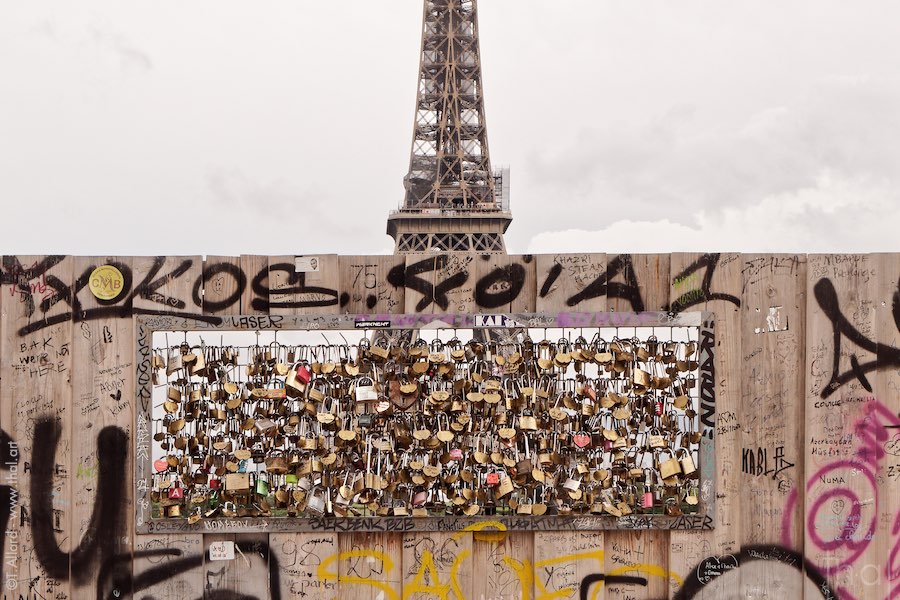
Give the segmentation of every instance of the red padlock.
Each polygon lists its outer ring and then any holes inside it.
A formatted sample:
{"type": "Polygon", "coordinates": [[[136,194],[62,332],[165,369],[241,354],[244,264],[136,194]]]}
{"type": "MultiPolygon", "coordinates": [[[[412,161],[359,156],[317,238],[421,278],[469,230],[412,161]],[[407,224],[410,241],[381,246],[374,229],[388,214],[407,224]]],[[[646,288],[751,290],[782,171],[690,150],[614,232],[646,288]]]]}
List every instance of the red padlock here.
{"type": "Polygon", "coordinates": [[[499,484],[500,480],[499,472],[494,471],[490,471],[492,472],[487,473],[486,480],[486,485],[491,486],[495,486],[499,484]]]}
{"type": "Polygon", "coordinates": [[[168,493],[168,497],[170,500],[177,499],[183,499],[184,495],[184,491],[182,487],[181,489],[180,483],[176,482],[173,486],[169,488],[168,493]]]}
{"type": "Polygon", "coordinates": [[[220,480],[218,479],[212,479],[209,481],[209,485],[210,489],[216,489],[220,488],[220,480]]]}
{"type": "Polygon", "coordinates": [[[655,402],[655,412],[656,416],[662,416],[663,412],[663,409],[664,405],[662,400],[658,398],[655,402]]]}
{"type": "Polygon", "coordinates": [[[296,378],[304,384],[308,384],[311,380],[311,372],[308,367],[304,364],[297,365],[297,373],[296,378]]]}

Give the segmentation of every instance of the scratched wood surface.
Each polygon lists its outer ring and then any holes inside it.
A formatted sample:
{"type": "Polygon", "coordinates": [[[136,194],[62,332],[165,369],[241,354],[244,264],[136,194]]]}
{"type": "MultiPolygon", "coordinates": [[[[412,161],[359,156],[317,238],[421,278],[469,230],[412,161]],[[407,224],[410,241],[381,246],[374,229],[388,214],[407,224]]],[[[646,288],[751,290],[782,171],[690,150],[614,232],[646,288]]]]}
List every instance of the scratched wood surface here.
{"type": "Polygon", "coordinates": [[[18,465],[7,473],[6,482],[19,491],[17,505],[9,504],[13,511],[7,531],[4,550],[4,589],[17,597],[71,597],[69,552],[73,529],[72,495],[76,493],[70,479],[72,431],[71,387],[68,383],[72,370],[71,342],[72,330],[68,302],[62,301],[63,288],[72,285],[73,259],[47,256],[21,256],[3,261],[7,282],[4,286],[3,321],[3,400],[4,426],[16,444],[18,465]],[[39,497],[32,497],[26,491],[36,477],[39,497]]]}
{"type": "Polygon", "coordinates": [[[477,280],[474,292],[475,304],[480,312],[498,312],[502,313],[535,312],[535,291],[536,265],[533,255],[510,255],[484,254],[477,257],[472,274],[477,280]]]}
{"type": "MultiPolygon", "coordinates": [[[[743,365],[742,376],[743,389],[740,420],[743,430],[742,438],[741,487],[745,494],[741,507],[741,543],[743,547],[776,544],[786,540],[790,549],[803,550],[803,506],[790,502],[791,491],[803,485],[804,385],[805,359],[806,257],[801,255],[743,255],[742,338],[743,365]]],[[[741,578],[742,594],[801,597],[799,573],[773,569],[763,572],[763,577],[741,578]]]]}
{"type": "Polygon", "coordinates": [[[813,576],[820,572],[841,599],[900,597],[900,428],[900,342],[895,307],[900,260],[896,254],[853,256],[719,255],[710,281],[711,254],[623,255],[509,257],[483,262],[478,256],[340,257],[322,254],[319,275],[294,273],[295,256],[187,257],[67,257],[45,270],[45,256],[5,257],[0,305],[0,425],[16,444],[18,463],[4,464],[5,485],[13,473],[21,504],[6,528],[16,533],[15,572],[7,564],[3,582],[14,581],[23,597],[79,598],[116,592],[117,569],[100,578],[105,559],[131,552],[132,449],[123,469],[124,496],[112,506],[95,503],[99,480],[98,433],[109,425],[123,431],[134,448],[133,397],[117,396],[116,385],[133,389],[133,363],[122,385],[116,369],[134,361],[130,304],[136,313],[225,314],[363,311],[373,294],[379,312],[432,312],[608,310],[713,310],[716,314],[716,511],[714,532],[579,531],[506,534],[504,541],[486,541],[469,532],[432,534],[360,533],[133,536],[134,559],[119,566],[132,571],[135,597],[196,598],[236,593],[262,597],[384,598],[578,597],[583,585],[588,598],[660,598],[674,595],[693,576],[692,597],[822,597],[813,576]],[[95,300],[82,277],[103,260],[132,266],[125,295],[107,304],[95,300]],[[511,281],[481,281],[504,262],[534,269],[519,294],[502,307],[491,305],[511,281]],[[42,417],[57,415],[61,433],[53,459],[43,459],[35,428],[42,417]],[[124,535],[90,537],[95,507],[126,516],[114,526],[124,535]],[[233,561],[205,562],[204,549],[216,539],[238,541],[242,550],[233,561]],[[30,480],[51,466],[46,498],[30,498],[30,480]],[[600,575],[645,579],[647,584],[599,581],[600,575]],[[716,579],[713,574],[730,569],[743,556],[740,570],[716,579]],[[375,288],[369,288],[368,264],[375,264],[375,288]],[[347,265],[363,265],[355,284],[347,265]],[[805,578],[798,565],[802,557],[811,564],[805,578]],[[784,554],[783,546],[802,552],[801,558],[784,554]],[[44,504],[50,517],[34,523],[44,504]],[[741,308],[721,295],[736,295],[741,308]],[[42,349],[32,360],[33,343],[42,349]]]}
{"type": "Polygon", "coordinates": [[[605,560],[605,534],[601,532],[579,531],[581,532],[534,532],[533,537],[533,567],[531,571],[535,598],[579,598],[582,581],[590,593],[589,598],[600,600],[606,598],[604,581],[598,579],[592,582],[590,578],[598,573],[606,573],[605,560]]]}
{"type": "MultiPolygon", "coordinates": [[[[883,597],[900,597],[900,569],[897,564],[900,557],[900,370],[900,290],[900,254],[872,254],[877,276],[877,287],[874,306],[876,314],[875,331],[877,337],[867,336],[867,340],[876,340],[884,346],[879,354],[877,372],[870,371],[866,376],[873,385],[875,393],[869,436],[875,438],[874,455],[879,456],[878,448],[884,449],[883,460],[877,465],[876,478],[877,525],[873,541],[881,549],[880,553],[870,553],[872,564],[859,570],[859,584],[869,597],[875,597],[875,593],[868,594],[870,589],[883,593],[883,597]],[[884,577],[873,577],[879,569],[884,577]]],[[[869,498],[859,498],[863,503],[869,498]]]]}
{"type": "Polygon", "coordinates": [[[475,310],[474,298],[476,265],[477,255],[464,253],[442,253],[438,255],[409,254],[406,258],[406,266],[404,281],[406,286],[405,297],[405,313],[439,314],[446,313],[467,313],[475,310]]]}
{"type": "MultiPolygon", "coordinates": [[[[665,597],[669,589],[668,575],[669,531],[608,531],[605,536],[606,548],[605,556],[606,572],[646,579],[646,585],[635,583],[624,583],[606,586],[606,599],[611,600],[624,600],[629,597],[638,600],[665,597]]],[[[631,255],[621,255],[609,258],[609,270],[616,268],[616,274],[610,276],[607,285],[607,310],[619,312],[637,310],[663,310],[669,304],[670,278],[670,256],[660,254],[631,255]]]]}
{"type": "MultiPolygon", "coordinates": [[[[679,311],[709,311],[715,313],[715,417],[714,426],[702,425],[704,435],[713,439],[716,447],[715,493],[700,482],[701,502],[715,502],[715,515],[709,531],[670,531],[669,570],[675,577],[670,577],[670,596],[683,587],[690,590],[709,580],[710,571],[720,565],[736,568],[739,550],[739,522],[736,516],[740,513],[741,497],[739,485],[740,477],[736,467],[740,465],[741,431],[738,416],[740,411],[741,337],[740,301],[742,293],[742,264],[739,253],[717,254],[673,253],[671,257],[671,309],[679,311]],[[722,557],[719,561],[704,562],[709,557],[722,557]]],[[[717,598],[718,591],[708,590],[701,587],[695,597],[710,600],[717,598]]],[[[702,417],[709,408],[703,403],[700,412],[702,417]]]]}
{"type": "Polygon", "coordinates": [[[607,255],[603,253],[584,253],[580,254],[557,254],[535,255],[536,278],[535,299],[536,312],[553,312],[567,310],[572,306],[577,305],[577,310],[583,312],[604,312],[606,308],[606,292],[598,290],[607,268],[607,255]]]}
{"type": "Polygon", "coordinates": [[[242,257],[230,256],[208,256],[204,262],[202,285],[194,287],[193,294],[195,302],[200,300],[202,308],[204,314],[240,314],[241,298],[249,283],[247,276],[242,266],[242,257]],[[202,289],[202,299],[197,293],[202,289]]]}
{"type": "Polygon", "coordinates": [[[345,256],[341,255],[339,260],[341,301],[340,312],[351,314],[391,314],[404,312],[404,287],[397,284],[402,277],[405,266],[405,256],[345,256]]]}
{"type": "Polygon", "coordinates": [[[240,255],[240,264],[243,272],[247,279],[247,285],[233,313],[237,314],[268,314],[268,287],[269,283],[268,274],[269,257],[262,255],[240,255]]]}
{"type": "Polygon", "coordinates": [[[534,552],[534,534],[526,532],[496,532],[487,527],[484,531],[472,533],[473,552],[470,564],[473,569],[473,579],[472,598],[502,599],[523,598],[532,598],[534,594],[534,587],[532,579],[532,568],[534,552]]]}
{"type": "Polygon", "coordinates": [[[338,585],[338,534],[330,533],[279,533],[269,535],[270,553],[270,565],[275,564],[279,573],[277,594],[275,584],[270,584],[270,592],[273,598],[279,595],[281,599],[300,598],[312,600],[331,600],[337,597],[339,592],[344,597],[351,598],[350,586],[338,585]]]}
{"type": "Polygon", "coordinates": [[[466,561],[471,559],[473,541],[471,532],[457,532],[455,533],[412,533],[404,534],[402,544],[402,562],[403,584],[402,597],[417,600],[431,599],[435,595],[452,599],[472,598],[473,570],[465,567],[466,561]]]}
{"type": "Polygon", "coordinates": [[[332,564],[329,573],[338,573],[340,584],[340,596],[349,600],[382,600],[393,597],[392,592],[399,598],[403,585],[403,571],[402,558],[403,534],[382,532],[350,532],[339,534],[339,559],[332,564]]]}
{"type": "Polygon", "coordinates": [[[867,591],[885,597],[886,581],[883,577],[869,586],[861,586],[863,564],[878,564],[877,557],[887,555],[890,535],[882,535],[866,540],[879,526],[877,477],[881,471],[877,456],[859,453],[865,431],[873,431],[880,425],[877,413],[871,412],[880,394],[864,374],[837,388],[832,388],[834,368],[840,373],[854,370],[853,364],[865,364],[877,359],[874,349],[861,348],[842,335],[835,341],[833,322],[835,314],[845,314],[849,326],[868,339],[877,339],[879,287],[877,259],[866,255],[808,255],[809,274],[806,342],[807,350],[806,429],[804,455],[806,471],[804,493],[805,535],[804,546],[807,557],[830,577],[842,597],[861,587],[870,587],[867,591]]]}
{"type": "MultiPolygon", "coordinates": [[[[103,318],[84,320],[76,324],[72,344],[73,369],[71,379],[73,401],[72,430],[83,433],[72,438],[72,463],[74,467],[74,479],[80,491],[73,495],[74,536],[76,540],[103,537],[101,555],[109,558],[116,557],[117,564],[126,565],[132,563],[132,547],[134,531],[133,488],[132,484],[133,462],[122,455],[133,447],[134,429],[134,335],[131,321],[117,317],[117,310],[128,310],[128,290],[122,288],[116,297],[109,300],[99,300],[86,285],[75,296],[83,315],[110,309],[103,318]],[[100,479],[100,463],[113,459],[121,462],[122,479],[110,479],[118,485],[109,488],[100,479]],[[93,508],[99,500],[106,507],[102,514],[114,526],[98,531],[99,524],[92,518],[93,508]],[[98,446],[101,435],[105,440],[114,435],[122,452],[117,453],[108,448],[106,456],[100,456],[98,446]]],[[[93,563],[85,565],[72,565],[73,593],[77,596],[96,596],[98,587],[112,586],[112,581],[98,581],[101,564],[93,563]]],[[[74,257],[74,273],[81,278],[90,277],[95,267],[110,264],[125,274],[131,271],[132,261],[130,257],[74,257]]]]}
{"type": "MultiPolygon", "coordinates": [[[[197,597],[203,593],[203,534],[171,534],[167,535],[135,535],[135,546],[154,550],[172,548],[174,552],[160,556],[156,553],[135,559],[133,573],[136,582],[146,583],[144,595],[152,597],[175,589],[185,594],[181,597],[197,597]],[[157,578],[153,577],[153,573],[162,573],[170,576],[157,578]],[[186,555],[189,549],[197,554],[186,555]]],[[[134,314],[157,314],[185,308],[193,303],[193,283],[202,277],[203,262],[201,256],[183,256],[179,257],[134,257],[132,264],[135,282],[150,281],[156,282],[148,293],[135,295],[133,302],[134,314]],[[184,272],[180,277],[170,277],[175,272],[184,272]]],[[[200,308],[194,308],[192,312],[201,313],[200,308]]]]}

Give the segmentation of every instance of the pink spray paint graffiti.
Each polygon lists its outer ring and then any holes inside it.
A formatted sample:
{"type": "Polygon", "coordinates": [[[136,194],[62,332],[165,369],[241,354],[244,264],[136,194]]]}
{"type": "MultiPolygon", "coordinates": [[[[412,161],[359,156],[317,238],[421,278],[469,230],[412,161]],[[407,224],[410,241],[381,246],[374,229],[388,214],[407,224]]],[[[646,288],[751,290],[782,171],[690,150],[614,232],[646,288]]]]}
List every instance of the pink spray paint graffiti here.
{"type": "MultiPolygon", "coordinates": [[[[805,556],[830,579],[858,561],[877,534],[879,513],[879,471],[886,455],[900,455],[900,433],[894,433],[900,426],[900,419],[873,397],[867,397],[862,407],[862,415],[852,428],[855,443],[854,453],[848,458],[837,459],[823,466],[811,474],[807,480],[806,493],[808,504],[805,522],[808,543],[805,548],[805,556]],[[828,558],[817,560],[813,557],[817,554],[828,558]]],[[[900,566],[894,566],[900,557],[900,513],[895,518],[891,534],[894,545],[884,569],[889,585],[900,578],[900,566]]],[[[799,500],[798,491],[794,489],[789,498],[782,522],[783,544],[789,547],[797,546],[791,535],[794,511],[799,500]]],[[[840,585],[836,590],[842,598],[857,598],[850,590],[840,585]]],[[[900,590],[899,581],[887,597],[894,597],[900,590]]]]}

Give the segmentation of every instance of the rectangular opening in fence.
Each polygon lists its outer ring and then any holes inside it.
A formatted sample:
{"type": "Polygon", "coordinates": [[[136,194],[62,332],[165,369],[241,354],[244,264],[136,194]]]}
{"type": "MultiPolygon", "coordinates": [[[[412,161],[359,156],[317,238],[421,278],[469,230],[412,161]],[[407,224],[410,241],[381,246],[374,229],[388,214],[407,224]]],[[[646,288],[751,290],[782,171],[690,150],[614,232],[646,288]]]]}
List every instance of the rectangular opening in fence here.
{"type": "Polygon", "coordinates": [[[200,530],[255,531],[372,530],[455,530],[492,520],[511,530],[708,527],[713,509],[713,444],[704,434],[703,408],[714,399],[712,368],[714,347],[712,315],[703,313],[564,313],[556,315],[393,315],[380,320],[360,315],[225,317],[202,321],[172,317],[137,318],[137,378],[136,525],[140,532],[200,530]]]}

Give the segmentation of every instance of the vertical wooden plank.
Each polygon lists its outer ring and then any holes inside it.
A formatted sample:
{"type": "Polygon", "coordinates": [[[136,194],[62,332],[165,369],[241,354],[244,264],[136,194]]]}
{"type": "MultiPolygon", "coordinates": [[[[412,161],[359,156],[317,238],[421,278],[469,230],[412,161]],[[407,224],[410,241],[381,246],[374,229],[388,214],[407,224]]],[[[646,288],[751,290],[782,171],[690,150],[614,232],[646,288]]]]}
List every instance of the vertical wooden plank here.
{"type": "MultiPolygon", "coordinates": [[[[703,425],[704,437],[714,441],[716,450],[715,481],[715,497],[701,487],[701,501],[715,501],[715,518],[712,531],[672,531],[669,552],[669,570],[683,581],[686,589],[700,589],[694,597],[712,600],[718,597],[717,592],[700,586],[709,582],[705,559],[723,557],[717,564],[737,566],[735,555],[739,554],[741,493],[739,472],[741,440],[741,427],[739,422],[741,385],[741,328],[742,264],[740,254],[708,254],[674,253],[671,257],[671,309],[677,311],[709,311],[715,313],[715,381],[714,426],[703,425]]],[[[681,589],[677,579],[671,578],[670,596],[681,589]]],[[[706,410],[701,410],[701,416],[708,419],[706,410]]]]}
{"type": "MultiPolygon", "coordinates": [[[[741,548],[791,541],[788,548],[802,552],[802,504],[788,502],[792,491],[803,486],[803,455],[805,363],[806,257],[801,255],[744,255],[742,313],[743,388],[740,419],[743,430],[742,441],[741,486],[746,496],[741,505],[741,548]]],[[[742,572],[741,595],[760,597],[801,597],[801,578],[773,568],[754,572],[754,577],[742,572]]]]}
{"type": "Polygon", "coordinates": [[[406,260],[404,256],[355,256],[339,256],[340,283],[341,295],[340,312],[352,314],[395,314],[404,312],[405,303],[402,277],[406,260]]]}
{"type": "Polygon", "coordinates": [[[499,312],[504,313],[535,312],[535,291],[536,263],[532,255],[479,254],[474,263],[473,274],[476,278],[474,290],[475,308],[480,312],[499,312]]]}
{"type": "MultiPolygon", "coordinates": [[[[879,342],[890,349],[879,357],[877,374],[868,376],[869,381],[874,380],[875,401],[870,419],[869,438],[884,439],[885,459],[876,469],[878,520],[876,539],[888,541],[879,543],[880,552],[876,549],[872,563],[884,576],[884,585],[878,582],[884,592],[883,597],[900,598],[900,372],[897,367],[900,362],[900,320],[897,315],[900,310],[900,254],[870,254],[877,274],[877,287],[874,304],[876,315],[875,330],[879,342]]],[[[873,568],[861,563],[859,583],[866,594],[872,585],[873,568]]],[[[857,434],[864,438],[862,431],[853,431],[857,434]]]]}
{"type": "Polygon", "coordinates": [[[270,258],[268,282],[270,307],[269,314],[331,314],[339,311],[340,285],[339,261],[337,255],[329,254],[304,256],[283,256],[270,258]]]}
{"type": "Polygon", "coordinates": [[[465,561],[471,560],[472,548],[472,532],[458,532],[456,533],[431,533],[405,534],[403,538],[403,599],[423,600],[432,598],[436,595],[456,600],[472,598],[473,570],[464,567],[465,561]]]}
{"type": "Polygon", "coordinates": [[[241,300],[251,282],[243,270],[240,257],[230,256],[208,256],[205,262],[202,277],[202,284],[199,288],[195,285],[195,302],[200,299],[198,291],[202,289],[202,306],[204,314],[236,314],[241,312],[241,300]]]}
{"type": "Polygon", "coordinates": [[[340,598],[350,600],[383,600],[387,598],[401,598],[403,594],[403,569],[402,560],[403,534],[399,533],[366,532],[340,533],[340,558],[328,572],[339,572],[340,589],[340,598]]]}
{"type": "MultiPolygon", "coordinates": [[[[634,583],[618,583],[606,585],[607,599],[612,600],[661,598],[667,596],[669,586],[668,567],[669,531],[610,531],[605,536],[605,554],[606,572],[645,578],[647,582],[645,586],[634,583]]],[[[663,310],[669,304],[670,274],[670,255],[621,255],[610,259],[608,267],[607,310],[619,312],[637,310],[663,310]]]]}
{"type": "Polygon", "coordinates": [[[207,597],[247,597],[268,598],[270,593],[269,586],[269,535],[265,533],[259,534],[203,534],[204,554],[204,589],[207,597]],[[229,542],[234,544],[234,559],[214,560],[209,551],[211,544],[229,542]]]}
{"type": "Polygon", "coordinates": [[[465,313],[475,310],[474,295],[476,272],[476,255],[469,253],[441,253],[437,255],[410,254],[406,256],[406,268],[404,277],[405,293],[405,312],[409,314],[420,313],[432,314],[455,313],[465,313]]]}
{"type": "Polygon", "coordinates": [[[586,597],[602,600],[606,597],[604,582],[595,576],[607,572],[604,563],[605,534],[601,531],[582,531],[578,532],[537,532],[533,534],[534,560],[532,574],[535,598],[575,598],[586,597]],[[579,594],[583,584],[586,591],[585,595],[579,594]]]}
{"type": "MultiPolygon", "coordinates": [[[[75,294],[82,313],[75,317],[77,334],[73,338],[72,355],[75,366],[71,377],[73,388],[73,430],[85,433],[72,439],[72,464],[76,488],[73,492],[74,539],[82,539],[98,535],[91,517],[97,505],[102,503],[112,528],[104,533],[100,555],[121,557],[120,565],[130,570],[134,529],[133,449],[135,409],[133,392],[135,388],[134,335],[125,286],[116,288],[114,271],[94,273],[98,267],[112,267],[125,276],[131,274],[131,257],[78,257],[74,260],[74,273],[81,279],[89,278],[89,284],[75,294]],[[104,475],[120,482],[117,487],[106,487],[108,482],[100,481],[100,463],[118,461],[123,472],[104,475]],[[99,456],[99,439],[118,439],[118,448],[106,448],[107,456],[99,456]],[[100,285],[100,299],[91,291],[95,283],[100,285]],[[116,456],[124,450],[128,456],[116,456]],[[112,299],[102,296],[116,294],[112,299]]],[[[112,586],[112,572],[108,581],[98,581],[99,564],[73,565],[73,594],[77,597],[96,597],[98,587],[112,586]]]]}
{"type": "MultiPolygon", "coordinates": [[[[203,539],[201,534],[135,535],[135,548],[142,551],[136,552],[133,567],[135,586],[141,589],[141,597],[163,597],[174,592],[185,598],[197,598],[203,594],[203,539]],[[159,578],[150,575],[161,574],[159,578]]],[[[198,256],[188,257],[132,257],[134,281],[142,281],[152,273],[158,278],[175,269],[184,270],[180,277],[164,277],[150,297],[139,294],[133,299],[133,309],[136,314],[165,312],[174,302],[166,302],[166,297],[188,303],[193,295],[193,286],[198,280],[202,280],[202,258],[198,256]]]]}
{"type": "MultiPolygon", "coordinates": [[[[10,501],[11,514],[4,541],[3,571],[5,591],[12,596],[71,598],[69,552],[73,535],[72,480],[74,475],[71,460],[72,422],[70,378],[72,374],[72,328],[70,308],[64,297],[72,283],[72,258],[59,256],[8,256],[4,258],[3,315],[3,397],[4,427],[15,443],[18,465],[7,473],[4,482],[17,490],[16,504],[10,501]]],[[[92,553],[80,563],[92,563],[97,557],[92,553]]],[[[96,540],[90,545],[97,551],[96,540]]]]}
{"type": "Polygon", "coordinates": [[[482,598],[496,600],[519,598],[534,598],[533,574],[534,534],[530,532],[519,532],[501,533],[486,531],[473,533],[473,555],[471,564],[474,570],[472,598],[482,598]]]}
{"type": "MultiPolygon", "coordinates": [[[[271,556],[270,560],[276,561],[279,575],[278,582],[278,592],[282,599],[301,598],[312,600],[331,600],[338,597],[339,576],[338,569],[338,536],[333,533],[270,533],[271,556]]],[[[274,584],[270,591],[273,597],[277,596],[274,584]]],[[[348,597],[345,591],[341,590],[342,597],[348,597]]]]}
{"type": "MultiPolygon", "coordinates": [[[[203,536],[205,589],[207,593],[223,592],[238,594],[245,594],[266,597],[269,589],[269,537],[267,533],[254,534],[207,534],[203,536]],[[217,542],[229,542],[234,544],[235,558],[222,561],[214,560],[209,551],[210,545],[217,542]]],[[[234,303],[240,304],[247,291],[246,287],[241,289],[238,274],[241,262],[238,257],[209,257],[205,271],[213,277],[204,277],[203,314],[214,314],[234,303]],[[228,277],[220,278],[219,275],[230,274],[228,277]],[[221,265],[210,269],[209,265],[221,265]]]]}
{"type": "Polygon", "coordinates": [[[535,282],[536,312],[557,312],[565,310],[584,312],[602,312],[606,310],[606,293],[599,290],[597,282],[605,275],[607,267],[607,257],[605,253],[583,253],[579,254],[544,254],[535,256],[537,277],[535,282]]]}
{"type": "Polygon", "coordinates": [[[264,314],[268,312],[268,273],[269,257],[260,255],[241,255],[240,264],[248,283],[242,295],[239,307],[234,312],[246,315],[255,314],[264,314]]]}
{"type": "MultiPolygon", "coordinates": [[[[604,572],[604,532],[561,531],[557,532],[537,532],[533,534],[534,560],[532,574],[535,598],[549,597],[578,598],[580,584],[586,577],[604,572]]],[[[536,260],[536,272],[535,307],[537,312],[557,313],[567,311],[601,312],[607,309],[606,288],[600,289],[606,275],[606,254],[587,254],[537,255],[536,260]]],[[[600,600],[606,596],[603,582],[589,585],[594,598],[600,600]]]]}
{"type": "MultiPolygon", "coordinates": [[[[890,312],[889,307],[876,308],[883,301],[891,302],[893,295],[882,296],[877,257],[858,255],[809,255],[808,260],[808,296],[806,340],[806,391],[805,480],[797,490],[804,498],[803,543],[807,559],[831,581],[840,597],[889,597],[887,577],[872,578],[862,571],[869,565],[883,564],[890,547],[890,522],[882,522],[879,515],[880,499],[878,477],[887,475],[887,470],[865,440],[889,437],[879,407],[884,407],[880,399],[892,396],[888,389],[871,384],[887,381],[858,369],[859,375],[842,382],[840,374],[854,372],[853,364],[874,364],[877,357],[874,347],[861,347],[842,334],[835,341],[835,323],[846,318],[846,325],[867,340],[880,340],[879,324],[889,324],[880,314],[890,312]]],[[[897,271],[890,273],[896,290],[897,271]]]]}

